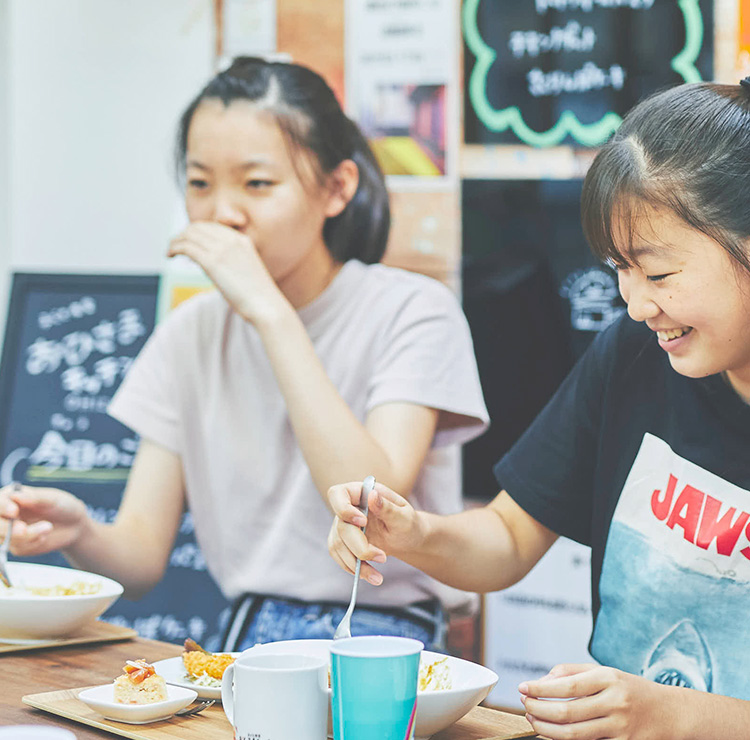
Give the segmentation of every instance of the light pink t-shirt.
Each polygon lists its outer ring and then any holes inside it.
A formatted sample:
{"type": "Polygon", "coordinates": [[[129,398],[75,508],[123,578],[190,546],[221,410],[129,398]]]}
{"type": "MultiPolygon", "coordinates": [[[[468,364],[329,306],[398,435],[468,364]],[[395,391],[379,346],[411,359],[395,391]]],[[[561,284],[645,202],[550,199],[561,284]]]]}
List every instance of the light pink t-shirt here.
{"type": "MultiPolygon", "coordinates": [[[[109,407],[109,413],[141,435],[181,455],[187,495],[198,541],[212,575],[229,600],[248,592],[315,601],[349,602],[352,580],[332,561],[325,542],[333,518],[317,491],[292,429],[284,402],[257,331],[232,310],[218,291],[197,296],[180,305],[160,324],[136,360],[109,407]]],[[[328,375],[357,418],[364,422],[369,411],[383,403],[404,401],[452,412],[440,415],[438,431],[412,496],[415,507],[445,514],[461,510],[459,445],[485,430],[487,419],[468,326],[454,295],[436,280],[394,268],[347,261],[326,291],[298,312],[328,375]]],[[[450,609],[471,602],[470,595],[445,587],[403,562],[392,559],[382,568],[384,584],[376,588],[362,581],[357,603],[397,607],[436,596],[450,609]]]]}

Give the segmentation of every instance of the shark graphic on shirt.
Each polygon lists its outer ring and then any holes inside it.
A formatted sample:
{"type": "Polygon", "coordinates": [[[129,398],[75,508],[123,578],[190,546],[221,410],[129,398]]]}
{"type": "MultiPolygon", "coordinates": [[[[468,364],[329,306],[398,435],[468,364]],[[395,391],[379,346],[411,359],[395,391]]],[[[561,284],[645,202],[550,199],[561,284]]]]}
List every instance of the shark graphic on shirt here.
{"type": "Polygon", "coordinates": [[[624,485],[612,521],[603,560],[600,584],[601,606],[594,629],[591,646],[592,655],[601,662],[658,682],[750,699],[750,676],[745,668],[750,657],[750,632],[745,625],[750,608],[750,493],[676,454],[666,442],[647,432],[624,485]]]}

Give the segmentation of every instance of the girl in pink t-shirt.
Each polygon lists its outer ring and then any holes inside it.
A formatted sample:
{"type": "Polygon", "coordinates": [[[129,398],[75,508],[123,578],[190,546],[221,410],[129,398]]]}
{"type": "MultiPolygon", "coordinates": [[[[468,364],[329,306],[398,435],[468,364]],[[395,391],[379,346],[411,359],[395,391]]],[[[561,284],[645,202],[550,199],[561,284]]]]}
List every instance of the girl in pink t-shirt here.
{"type": "MultiPolygon", "coordinates": [[[[168,318],[136,362],[123,388],[130,388],[114,414],[136,429],[142,439],[114,524],[92,521],[82,501],[61,490],[25,487],[21,493],[0,492],[0,517],[20,517],[13,533],[12,552],[23,557],[61,549],[75,566],[103,573],[123,583],[129,595],[145,593],[162,578],[185,506],[196,502],[195,496],[221,496],[227,487],[215,478],[198,487],[192,477],[197,458],[207,462],[226,453],[208,433],[204,447],[189,447],[199,435],[184,433],[185,428],[200,428],[206,419],[180,415],[180,401],[165,410],[165,399],[180,393],[192,364],[204,364],[209,343],[194,327],[214,326],[202,318],[208,310],[229,312],[225,324],[239,337],[232,347],[259,342],[273,378],[267,393],[280,393],[292,434],[288,458],[300,452],[306,466],[300,475],[308,507],[311,499],[327,520],[325,492],[337,481],[362,479],[369,474],[399,490],[413,490],[424,474],[425,461],[441,428],[449,429],[457,442],[479,433],[486,421],[469,335],[455,306],[443,299],[452,329],[439,337],[440,355],[458,354],[455,364],[466,371],[450,375],[466,403],[421,402],[418,379],[410,379],[412,390],[391,396],[359,415],[332,377],[299,313],[330,289],[346,262],[378,263],[385,250],[390,221],[388,197],[382,173],[360,130],[343,113],[332,91],[316,73],[302,66],[241,57],[207,84],[185,111],[179,125],[177,153],[190,225],[170,243],[168,255],[185,255],[202,268],[226,301],[217,310],[218,296],[198,298],[191,308],[168,318]],[[190,339],[185,362],[173,360],[190,339]],[[135,408],[146,409],[136,421],[135,408]],[[155,379],[166,375],[162,388],[155,379]]],[[[335,626],[342,611],[340,592],[328,599],[323,585],[309,604],[299,597],[321,572],[304,572],[310,563],[299,543],[291,544],[284,576],[300,571],[298,589],[270,586],[265,594],[248,594],[225,550],[260,547],[263,532],[236,543],[243,521],[224,520],[223,530],[204,521],[213,513],[211,506],[193,519],[210,569],[229,598],[238,599],[236,612],[258,614],[266,602],[285,601],[288,608],[314,609],[314,618],[335,626]]],[[[389,616],[420,624],[427,642],[440,641],[442,605],[420,586],[403,603],[385,604],[389,616]]],[[[431,324],[423,319],[403,337],[404,352],[415,354],[409,367],[419,370],[421,333],[431,324]]],[[[310,534],[308,547],[325,552],[327,525],[310,534]]],[[[237,420],[242,405],[230,398],[213,407],[237,420]]],[[[233,647],[243,646],[252,618],[233,631],[233,647]]],[[[276,542],[264,543],[265,562],[282,556],[276,542]]],[[[223,466],[244,474],[249,458],[242,456],[223,466]]],[[[251,496],[255,482],[249,477],[232,494],[251,496]]],[[[212,378],[238,372],[236,363],[227,362],[212,378]]],[[[386,326],[366,328],[376,337],[396,324],[397,313],[386,326]]],[[[303,636],[294,628],[291,633],[273,633],[273,639],[303,636]]],[[[435,289],[423,282],[415,292],[433,294],[435,289]]],[[[271,493],[281,498],[293,493],[270,486],[271,493]]],[[[250,374],[242,381],[250,394],[255,378],[250,374]]],[[[255,429],[265,421],[257,418],[245,420],[255,429]]],[[[288,505],[285,516],[293,516],[301,508],[288,505]]],[[[204,390],[195,386],[190,392],[197,398],[204,390]]],[[[312,620],[296,614],[297,625],[312,620]]],[[[425,385],[432,383],[425,367],[425,385]]]]}

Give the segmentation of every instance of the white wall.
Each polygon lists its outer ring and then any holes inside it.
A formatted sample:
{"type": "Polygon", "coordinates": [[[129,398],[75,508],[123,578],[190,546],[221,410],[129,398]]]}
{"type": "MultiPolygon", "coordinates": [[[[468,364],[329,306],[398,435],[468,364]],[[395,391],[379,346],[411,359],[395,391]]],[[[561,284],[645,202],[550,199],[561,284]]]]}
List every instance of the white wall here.
{"type": "Polygon", "coordinates": [[[10,262],[9,185],[9,178],[10,174],[9,165],[8,98],[9,56],[9,37],[8,10],[9,0],[0,0],[0,337],[2,337],[7,299],[8,273],[8,267],[10,262]]]}
{"type": "Polygon", "coordinates": [[[179,200],[172,173],[173,131],[181,111],[213,72],[213,0],[0,0],[0,155],[10,151],[9,159],[0,158],[0,242],[10,247],[0,254],[2,312],[8,302],[8,270],[79,272],[158,272],[163,265],[167,243],[175,229],[179,200]]]}

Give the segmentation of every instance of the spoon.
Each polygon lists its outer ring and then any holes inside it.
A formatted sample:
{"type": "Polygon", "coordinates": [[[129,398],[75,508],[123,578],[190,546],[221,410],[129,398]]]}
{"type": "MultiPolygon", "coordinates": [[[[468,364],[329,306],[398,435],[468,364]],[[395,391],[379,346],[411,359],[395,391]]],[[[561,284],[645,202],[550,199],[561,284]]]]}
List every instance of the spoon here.
{"type": "MultiPolygon", "coordinates": [[[[361,561],[358,557],[356,564],[354,576],[354,580],[351,597],[347,610],[336,629],[333,638],[335,640],[347,637],[351,637],[350,623],[356,600],[360,577],[361,561]]],[[[375,480],[374,476],[367,476],[363,482],[359,508],[361,509],[366,516],[368,512],[368,503],[369,495],[375,484],[375,480]]],[[[363,533],[366,527],[362,527],[363,533]]]]}
{"type": "MultiPolygon", "coordinates": [[[[13,525],[15,518],[11,518],[8,522],[6,534],[0,546],[0,582],[9,589],[12,585],[8,573],[7,567],[8,559],[8,553],[11,537],[13,525]]],[[[12,486],[13,493],[19,492],[22,488],[21,484],[13,481],[12,486]]]]}

